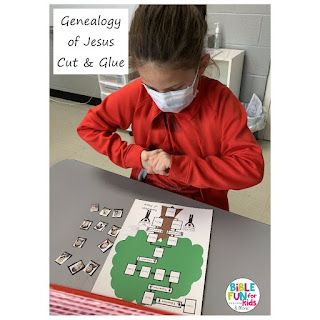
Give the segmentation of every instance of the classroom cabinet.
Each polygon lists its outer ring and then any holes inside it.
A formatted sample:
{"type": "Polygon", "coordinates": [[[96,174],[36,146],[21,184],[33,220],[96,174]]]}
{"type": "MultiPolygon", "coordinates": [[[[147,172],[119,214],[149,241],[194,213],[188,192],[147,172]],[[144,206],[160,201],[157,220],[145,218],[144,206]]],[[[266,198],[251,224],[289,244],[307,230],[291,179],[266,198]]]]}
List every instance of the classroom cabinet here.
{"type": "Polygon", "coordinates": [[[207,49],[207,51],[210,55],[214,62],[214,63],[209,64],[204,73],[207,77],[219,80],[222,83],[229,87],[232,92],[239,98],[244,58],[245,50],[226,49],[222,48],[220,49],[207,49]]]}

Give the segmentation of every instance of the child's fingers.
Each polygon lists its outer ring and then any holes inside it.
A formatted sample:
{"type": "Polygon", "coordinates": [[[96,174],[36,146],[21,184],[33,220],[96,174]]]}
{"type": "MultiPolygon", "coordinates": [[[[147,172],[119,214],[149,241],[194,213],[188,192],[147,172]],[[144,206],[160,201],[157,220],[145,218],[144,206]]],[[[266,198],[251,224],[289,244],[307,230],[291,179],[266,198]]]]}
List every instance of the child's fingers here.
{"type": "Polygon", "coordinates": [[[155,158],[150,161],[151,167],[154,169],[152,170],[156,170],[156,169],[158,166],[160,159],[159,158],[155,158]]]}
{"type": "Polygon", "coordinates": [[[149,162],[152,163],[157,159],[158,159],[158,156],[156,155],[152,155],[154,156],[149,157],[149,162]]]}
{"type": "Polygon", "coordinates": [[[154,174],[154,172],[152,168],[152,167],[149,166],[147,169],[147,174],[154,174]]]}
{"type": "Polygon", "coordinates": [[[148,151],[148,156],[149,158],[154,156],[162,151],[162,149],[155,149],[157,150],[148,151]]]}
{"type": "Polygon", "coordinates": [[[155,167],[155,170],[159,172],[164,171],[162,170],[166,170],[165,169],[164,165],[162,161],[158,161],[158,162],[155,167]]]}
{"type": "Polygon", "coordinates": [[[165,161],[162,160],[162,159],[158,159],[160,160],[155,164],[157,165],[153,166],[153,170],[157,172],[161,172],[166,170],[167,169],[168,169],[166,165],[165,161]]]}
{"type": "Polygon", "coordinates": [[[157,158],[161,157],[163,151],[159,151],[159,152],[153,154],[149,156],[149,160],[153,160],[157,158]]]}
{"type": "Polygon", "coordinates": [[[151,159],[150,158],[151,162],[155,164],[156,163],[162,162],[163,160],[163,158],[162,153],[161,153],[154,155],[151,159]]]}

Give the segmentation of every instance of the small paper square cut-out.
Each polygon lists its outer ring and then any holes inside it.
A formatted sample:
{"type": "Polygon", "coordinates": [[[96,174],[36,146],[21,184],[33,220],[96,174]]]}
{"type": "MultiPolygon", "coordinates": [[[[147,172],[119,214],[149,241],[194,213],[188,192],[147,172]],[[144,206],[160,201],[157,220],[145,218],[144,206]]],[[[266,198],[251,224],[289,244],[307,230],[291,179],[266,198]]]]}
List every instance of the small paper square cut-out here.
{"type": "Polygon", "coordinates": [[[183,221],[179,220],[173,220],[171,227],[173,229],[180,230],[182,227],[183,221]]]}
{"type": "Polygon", "coordinates": [[[148,278],[150,273],[151,268],[149,267],[143,266],[140,272],[139,276],[143,278],[148,278]]]}
{"type": "Polygon", "coordinates": [[[116,237],[119,233],[121,229],[121,228],[115,225],[113,225],[109,231],[108,234],[111,236],[116,237]]]}
{"type": "Polygon", "coordinates": [[[155,257],[162,257],[164,250],[163,248],[155,248],[153,255],[155,257]]]}
{"type": "Polygon", "coordinates": [[[90,212],[94,213],[92,212],[98,212],[99,210],[99,204],[92,204],[90,208],[90,212]]]}
{"type": "Polygon", "coordinates": [[[126,268],[125,273],[127,275],[133,275],[135,271],[136,267],[136,265],[134,264],[128,264],[126,268]]]}
{"type": "Polygon", "coordinates": [[[170,273],[169,282],[176,283],[180,282],[179,281],[180,276],[180,272],[171,271],[170,273]]]}
{"type": "Polygon", "coordinates": [[[155,233],[151,233],[148,235],[147,242],[149,242],[153,243],[157,241],[158,236],[159,235],[155,233]]]}
{"type": "Polygon", "coordinates": [[[176,212],[176,209],[174,208],[167,208],[165,216],[170,217],[174,217],[176,212]]]}
{"type": "Polygon", "coordinates": [[[84,270],[85,273],[91,276],[93,275],[96,270],[97,270],[100,265],[97,263],[91,260],[90,260],[88,264],[86,266],[84,270]]]}
{"type": "Polygon", "coordinates": [[[123,213],[123,209],[113,209],[112,217],[118,218],[122,217],[123,213]]]}
{"type": "Polygon", "coordinates": [[[163,269],[156,269],[156,271],[154,277],[155,280],[162,281],[164,278],[165,274],[165,270],[163,269]]]}
{"type": "Polygon", "coordinates": [[[154,297],[155,294],[152,292],[146,291],[144,294],[142,301],[143,304],[148,305],[152,305],[152,304],[154,297]]]}
{"type": "Polygon", "coordinates": [[[100,220],[94,228],[95,230],[100,231],[100,232],[104,230],[108,224],[108,223],[101,221],[100,220]]]}
{"type": "Polygon", "coordinates": [[[177,242],[178,238],[176,237],[169,236],[171,237],[168,238],[167,245],[174,246],[178,245],[177,244],[177,242]]]}
{"type": "Polygon", "coordinates": [[[106,239],[106,240],[99,244],[98,247],[102,252],[106,252],[108,250],[113,246],[113,242],[108,239],[106,239]]]}
{"type": "Polygon", "coordinates": [[[84,230],[88,230],[92,224],[93,222],[89,220],[84,220],[80,226],[80,229],[84,230]]]}
{"type": "Polygon", "coordinates": [[[112,210],[108,208],[105,207],[103,208],[102,209],[99,213],[99,215],[106,217],[110,215],[108,214],[110,214],[112,210]]]}
{"type": "Polygon", "coordinates": [[[156,216],[153,220],[152,225],[157,227],[161,227],[163,223],[163,218],[157,217],[156,216]]]}

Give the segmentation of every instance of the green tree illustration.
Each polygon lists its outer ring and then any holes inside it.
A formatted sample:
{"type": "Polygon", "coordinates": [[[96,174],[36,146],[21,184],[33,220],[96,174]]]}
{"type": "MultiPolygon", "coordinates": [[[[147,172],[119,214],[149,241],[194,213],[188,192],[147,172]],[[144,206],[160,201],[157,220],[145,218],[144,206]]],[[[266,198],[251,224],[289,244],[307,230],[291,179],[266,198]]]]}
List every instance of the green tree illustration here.
{"type": "Polygon", "coordinates": [[[203,248],[199,245],[192,245],[191,239],[185,238],[179,238],[176,246],[171,247],[167,247],[167,239],[162,239],[153,244],[147,243],[147,233],[140,229],[135,236],[128,236],[125,240],[119,241],[115,248],[116,252],[112,260],[113,265],[111,272],[111,285],[114,290],[117,297],[129,301],[135,301],[141,305],[144,292],[148,291],[148,285],[153,284],[173,288],[171,293],[155,291],[155,298],[176,299],[189,293],[193,283],[200,279],[202,272],[201,267],[203,263],[203,248]],[[137,256],[152,258],[156,247],[163,247],[164,251],[161,258],[157,258],[157,264],[138,261],[136,261],[137,256]],[[165,278],[161,281],[153,279],[156,269],[166,269],[165,278]],[[169,283],[169,276],[171,271],[180,272],[179,283],[169,283]],[[139,276],[140,271],[143,266],[151,267],[149,278],[143,278],[139,276]],[[126,275],[125,272],[128,263],[137,265],[134,275],[126,275]]]}

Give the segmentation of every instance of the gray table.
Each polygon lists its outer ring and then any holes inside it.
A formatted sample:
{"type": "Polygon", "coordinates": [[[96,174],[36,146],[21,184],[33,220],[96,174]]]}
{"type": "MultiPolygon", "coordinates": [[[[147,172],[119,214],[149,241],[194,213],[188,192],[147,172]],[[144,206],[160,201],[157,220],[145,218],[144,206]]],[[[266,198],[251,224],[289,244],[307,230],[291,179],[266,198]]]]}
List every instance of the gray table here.
{"type": "Polygon", "coordinates": [[[107,253],[98,252],[97,244],[106,238],[106,233],[96,231],[89,233],[78,228],[84,219],[92,220],[95,225],[100,220],[112,223],[116,219],[118,226],[122,225],[130,209],[134,199],[170,203],[185,206],[214,209],[214,214],[211,241],[210,243],[202,315],[246,315],[253,314],[270,315],[270,226],[205,204],[146,184],[73,160],[64,160],[51,167],[50,176],[50,283],[58,284],[83,290],[91,291],[101,268],[91,277],[82,272],[72,276],[67,266],[81,259],[86,263],[91,259],[102,266],[106,259],[107,253]],[[228,285],[232,280],[243,277],[251,279],[258,285],[260,292],[260,300],[258,306],[248,313],[237,313],[228,306],[225,299],[225,292],[228,285]],[[98,215],[89,213],[89,206],[94,203],[113,208],[124,208],[125,215],[121,218],[104,218],[98,215]],[[60,266],[54,261],[65,250],[73,255],[67,262],[60,266]],[[88,239],[84,247],[80,249],[72,246],[77,236],[85,237],[88,239]]]}

